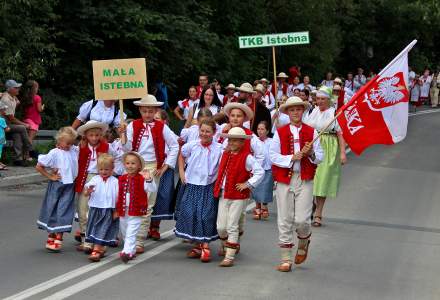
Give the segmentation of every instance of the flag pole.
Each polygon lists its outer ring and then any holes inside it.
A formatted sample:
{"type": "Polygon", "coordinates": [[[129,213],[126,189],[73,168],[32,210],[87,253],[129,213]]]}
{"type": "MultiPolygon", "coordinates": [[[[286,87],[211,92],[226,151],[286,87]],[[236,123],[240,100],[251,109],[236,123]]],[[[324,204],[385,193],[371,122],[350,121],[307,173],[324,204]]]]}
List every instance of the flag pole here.
{"type": "MultiPolygon", "coordinates": [[[[417,42],[417,40],[414,40],[404,48],[388,65],[379,72],[378,76],[380,76],[403,55],[411,50],[417,42]]],[[[327,125],[323,130],[321,130],[317,137],[313,139],[312,144],[330,127],[337,119],[345,109],[346,105],[344,105],[337,113],[335,116],[327,125]]],[[[357,90],[359,91],[353,95],[352,98],[356,97],[354,96],[361,90],[357,90]]]]}
{"type": "MultiPolygon", "coordinates": [[[[275,100],[276,113],[277,117],[274,121],[275,121],[275,128],[278,123],[279,113],[279,106],[277,97],[278,93],[277,89],[276,70],[276,59],[275,50],[275,46],[273,46],[272,49],[273,62],[273,66],[274,90],[276,95],[273,95],[275,100]]],[[[271,91],[269,91],[269,102],[270,100],[270,95],[271,91]]]]}

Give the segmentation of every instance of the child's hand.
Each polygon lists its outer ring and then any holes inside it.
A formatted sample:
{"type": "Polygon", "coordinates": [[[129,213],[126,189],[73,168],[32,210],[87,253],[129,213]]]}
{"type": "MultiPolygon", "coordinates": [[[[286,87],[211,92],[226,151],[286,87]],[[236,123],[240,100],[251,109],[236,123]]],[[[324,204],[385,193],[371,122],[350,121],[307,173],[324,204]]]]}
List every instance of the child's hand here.
{"type": "Polygon", "coordinates": [[[94,191],[95,186],[93,185],[89,186],[85,191],[85,195],[87,196],[90,196],[94,191]]]}
{"type": "Polygon", "coordinates": [[[236,184],[236,189],[240,192],[245,191],[243,190],[249,189],[249,187],[247,183],[248,182],[243,182],[245,183],[240,183],[236,184]]]}
{"type": "Polygon", "coordinates": [[[146,181],[151,181],[152,179],[152,178],[149,171],[147,169],[143,169],[140,173],[146,181]]]}
{"type": "Polygon", "coordinates": [[[113,219],[114,220],[115,220],[119,218],[119,215],[117,211],[118,210],[114,210],[112,215],[113,219]]]}
{"type": "Polygon", "coordinates": [[[49,175],[49,179],[52,181],[56,181],[61,180],[61,176],[58,172],[58,169],[54,169],[52,173],[50,174],[49,175]]]}
{"type": "Polygon", "coordinates": [[[122,134],[126,132],[127,124],[128,123],[123,122],[123,124],[122,122],[118,128],[119,135],[120,134],[122,134]]]}
{"type": "Polygon", "coordinates": [[[155,170],[153,174],[155,175],[153,176],[160,177],[165,173],[165,172],[168,168],[169,166],[166,164],[165,164],[159,169],[155,170]]]}

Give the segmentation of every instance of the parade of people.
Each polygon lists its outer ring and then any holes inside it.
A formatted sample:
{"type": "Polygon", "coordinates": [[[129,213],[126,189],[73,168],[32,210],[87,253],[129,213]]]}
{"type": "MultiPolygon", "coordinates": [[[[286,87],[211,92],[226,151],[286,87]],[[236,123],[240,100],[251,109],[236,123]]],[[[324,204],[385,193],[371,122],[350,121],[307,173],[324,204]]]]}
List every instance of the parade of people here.
{"type": "MultiPolygon", "coordinates": [[[[284,3],[255,3],[251,6],[204,3],[176,3],[173,8],[133,1],[121,1],[118,15],[104,13],[109,9],[90,4],[90,11],[82,5],[42,3],[40,9],[32,3],[32,18],[42,19],[46,31],[70,47],[50,50],[54,37],[42,38],[37,29],[26,34],[29,49],[17,41],[13,50],[7,28],[0,44],[10,47],[11,55],[0,49],[5,57],[0,84],[0,226],[2,253],[0,268],[6,272],[0,284],[0,298],[11,299],[177,299],[438,299],[440,292],[433,279],[440,268],[437,174],[440,170],[437,157],[438,139],[435,129],[440,111],[440,73],[437,32],[418,37],[393,16],[401,29],[412,33],[407,39],[390,37],[393,43],[369,34],[372,26],[386,15],[375,11],[373,24],[359,23],[362,9],[390,6],[380,3],[315,3],[302,5],[305,28],[292,33],[288,30],[303,14],[290,12],[284,3]],[[57,23],[61,8],[79,15],[81,34],[57,23]],[[249,26],[238,20],[238,13],[247,14],[249,26]],[[276,12],[279,16],[269,24],[264,18],[276,12]],[[80,24],[93,17],[95,26],[80,24]],[[273,32],[259,33],[258,25],[273,32]],[[53,8],[53,17],[44,12],[53,8]],[[271,8],[264,15],[261,8],[271,8]]],[[[27,18],[9,19],[12,9],[5,3],[5,29],[24,19],[23,30],[29,27],[27,18]]],[[[415,26],[426,25],[427,12],[415,26]]],[[[420,4],[404,5],[408,13],[420,4]]],[[[439,7],[427,3],[432,11],[439,7]]]]}

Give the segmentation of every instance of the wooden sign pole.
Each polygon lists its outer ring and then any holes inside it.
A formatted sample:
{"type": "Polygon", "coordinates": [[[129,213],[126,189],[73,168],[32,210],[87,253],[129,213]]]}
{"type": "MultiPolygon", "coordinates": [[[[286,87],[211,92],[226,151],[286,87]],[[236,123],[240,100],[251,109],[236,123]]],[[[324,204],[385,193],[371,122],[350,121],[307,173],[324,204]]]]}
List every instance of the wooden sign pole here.
{"type": "MultiPolygon", "coordinates": [[[[121,125],[125,123],[124,112],[123,103],[123,99],[119,99],[119,105],[120,123],[121,125]]],[[[123,134],[121,136],[121,142],[124,146],[126,142],[126,136],[127,135],[123,134]]]]}

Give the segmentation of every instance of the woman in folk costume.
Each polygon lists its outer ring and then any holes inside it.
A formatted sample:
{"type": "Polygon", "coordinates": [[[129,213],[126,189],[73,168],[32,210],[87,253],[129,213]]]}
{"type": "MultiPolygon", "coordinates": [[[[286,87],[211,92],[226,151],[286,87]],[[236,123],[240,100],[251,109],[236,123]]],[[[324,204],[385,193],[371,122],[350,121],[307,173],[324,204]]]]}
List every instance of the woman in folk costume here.
{"type": "Polygon", "coordinates": [[[347,160],[345,149],[345,142],[343,138],[341,129],[336,121],[331,124],[329,128],[324,128],[334,119],[335,113],[335,109],[332,105],[331,90],[325,87],[321,87],[317,94],[317,105],[307,119],[304,120],[304,123],[312,127],[321,133],[325,129],[320,138],[320,142],[325,154],[324,159],[317,169],[314,181],[313,194],[315,196],[316,208],[312,225],[316,227],[321,226],[323,209],[325,201],[327,197],[335,198],[337,195],[341,174],[341,165],[345,164],[347,160]]]}
{"type": "Polygon", "coordinates": [[[354,93],[356,91],[355,84],[353,78],[353,73],[351,72],[350,71],[347,75],[347,77],[344,84],[344,87],[350,90],[354,93]]]}
{"type": "Polygon", "coordinates": [[[277,76],[277,89],[275,92],[275,85],[272,83],[270,86],[270,90],[277,100],[287,96],[287,90],[289,86],[287,82],[287,79],[290,77],[288,76],[284,72],[280,72],[277,76]]]}
{"type": "Polygon", "coordinates": [[[92,177],[98,174],[97,160],[100,155],[104,153],[107,153],[114,157],[116,161],[120,158],[120,154],[118,150],[113,148],[105,139],[104,136],[108,128],[107,124],[91,120],[79,127],[77,131],[82,138],[79,149],[79,155],[78,166],[79,168],[78,175],[75,181],[75,190],[78,195],[77,209],[78,213],[78,218],[80,230],[80,237],[81,243],[77,248],[78,251],[83,251],[88,254],[90,254],[92,250],[92,244],[85,241],[85,236],[88,218],[89,205],[88,204],[89,198],[85,193],[84,187],[86,183],[90,181],[92,177]]]}
{"type": "Polygon", "coordinates": [[[189,127],[196,122],[198,114],[201,109],[206,107],[211,110],[211,111],[214,116],[221,113],[222,109],[222,105],[219,99],[216,91],[214,87],[209,86],[202,91],[199,103],[196,104],[191,108],[188,119],[185,125],[185,128],[189,127]]]}
{"type": "Polygon", "coordinates": [[[196,97],[197,93],[196,88],[192,85],[189,89],[188,94],[188,98],[184,99],[185,100],[178,101],[177,105],[173,112],[174,112],[174,114],[183,124],[183,126],[188,118],[190,110],[194,104],[198,102],[198,98],[196,97]]]}
{"type": "Polygon", "coordinates": [[[240,247],[240,222],[246,209],[248,200],[250,196],[250,190],[255,188],[261,181],[264,175],[264,171],[261,166],[251,154],[250,150],[245,141],[251,138],[251,135],[246,135],[245,130],[239,127],[234,127],[226,134],[222,134],[223,137],[228,139],[228,148],[223,152],[220,163],[216,182],[214,188],[214,197],[219,198],[217,222],[217,230],[222,243],[220,251],[225,256],[220,265],[222,267],[231,267],[234,263],[235,255],[240,247]]]}
{"type": "Polygon", "coordinates": [[[415,107],[413,108],[416,109],[416,107],[421,105],[420,98],[421,85],[420,76],[417,74],[411,81],[409,85],[410,100],[411,104],[415,107]]]}
{"type": "Polygon", "coordinates": [[[268,203],[273,202],[273,188],[274,184],[272,174],[272,164],[270,160],[269,152],[270,146],[272,142],[272,138],[268,137],[271,132],[270,125],[265,121],[261,121],[258,125],[258,135],[263,144],[264,154],[264,161],[262,166],[264,170],[264,176],[262,181],[252,192],[252,199],[256,201],[256,206],[253,212],[253,218],[256,220],[266,220],[269,216],[268,203]]]}
{"type": "Polygon", "coordinates": [[[184,169],[184,164],[179,158],[179,174],[183,185],[182,194],[176,214],[177,220],[175,230],[176,236],[191,241],[195,244],[194,248],[187,253],[188,258],[199,258],[203,262],[209,262],[211,259],[211,252],[209,246],[210,242],[218,239],[216,226],[218,203],[214,198],[213,191],[220,159],[222,152],[222,145],[212,140],[216,130],[216,123],[212,120],[203,120],[200,125],[200,138],[186,143],[181,149],[181,155],[186,163],[186,169],[184,169]]]}
{"type": "Polygon", "coordinates": [[[432,75],[432,79],[430,92],[431,104],[433,108],[437,107],[439,103],[439,99],[440,79],[440,72],[438,71],[437,71],[432,75]]]}
{"type": "Polygon", "coordinates": [[[322,86],[326,86],[332,88],[334,84],[333,75],[333,73],[331,72],[327,72],[326,75],[326,77],[321,83],[322,86]]]}
{"type": "Polygon", "coordinates": [[[277,219],[279,235],[279,244],[281,252],[281,261],[277,268],[281,272],[290,272],[293,264],[302,264],[306,259],[308,254],[311,232],[310,219],[313,207],[313,182],[316,166],[322,159],[324,154],[318,139],[314,140],[318,134],[316,130],[302,122],[304,110],[310,105],[297,97],[291,97],[279,109],[289,115],[291,123],[280,128],[276,132],[269,150],[271,161],[273,165],[273,176],[276,183],[277,211],[277,219]],[[294,232],[295,228],[298,239],[298,246],[295,259],[292,259],[292,249],[294,245],[294,232]]]}
{"type": "Polygon", "coordinates": [[[289,85],[287,92],[287,96],[290,97],[294,96],[294,91],[300,84],[300,78],[299,76],[295,76],[293,79],[292,84],[289,85]]]}
{"type": "Polygon", "coordinates": [[[226,94],[224,97],[222,102],[224,107],[227,104],[231,102],[237,102],[238,100],[238,98],[235,94],[234,96],[235,90],[236,88],[234,84],[231,83],[227,85],[225,89],[226,89],[226,94]]]}
{"type": "MultiPolygon", "coordinates": [[[[125,151],[135,151],[145,160],[145,168],[152,176],[157,186],[162,175],[170,168],[174,168],[176,164],[179,147],[176,136],[167,125],[160,121],[154,120],[154,117],[157,112],[159,107],[164,104],[158,101],[153,95],[148,95],[138,101],[134,101],[134,104],[139,107],[141,118],[133,121],[128,126],[125,124],[121,125],[121,132],[125,134],[126,142],[124,146],[125,151]],[[165,152],[167,146],[169,150],[167,156],[165,152]]],[[[157,193],[153,192],[148,194],[148,210],[146,214],[142,216],[142,223],[137,238],[137,243],[136,250],[139,254],[144,252],[144,244],[150,225],[151,216],[153,208],[156,202],[157,193]]]]}
{"type": "Polygon", "coordinates": [[[420,90],[420,102],[423,104],[428,104],[429,100],[429,91],[431,87],[432,77],[433,76],[429,75],[430,73],[429,69],[425,69],[423,72],[423,76],[421,76],[419,80],[420,80],[421,85],[420,90]]]}

